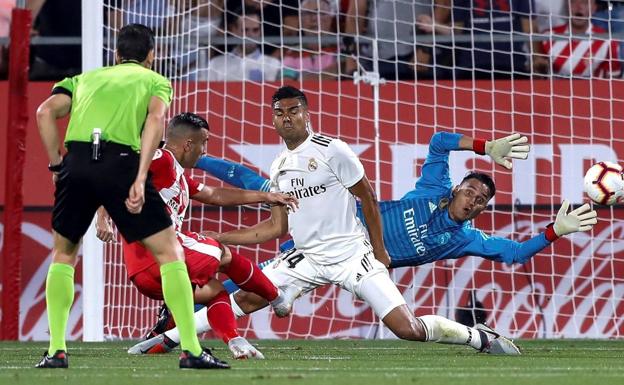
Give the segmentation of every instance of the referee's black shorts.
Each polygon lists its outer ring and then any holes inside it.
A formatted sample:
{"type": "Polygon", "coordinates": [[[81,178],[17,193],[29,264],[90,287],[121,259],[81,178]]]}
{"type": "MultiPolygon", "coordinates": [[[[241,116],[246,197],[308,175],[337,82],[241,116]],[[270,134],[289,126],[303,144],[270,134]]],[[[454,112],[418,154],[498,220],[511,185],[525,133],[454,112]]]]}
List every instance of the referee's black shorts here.
{"type": "Polygon", "coordinates": [[[164,202],[151,182],[151,173],[148,177],[145,188],[145,203],[140,214],[131,214],[125,206],[125,202],[138,171],[140,156],[128,146],[108,142],[102,143],[101,160],[91,161],[91,143],[77,142],[68,142],[67,147],[68,151],[63,160],[56,187],[52,221],[52,226],[54,230],[74,243],[78,243],[87,230],[98,208],[103,205],[128,243],[143,239],[172,225],[164,202]]]}

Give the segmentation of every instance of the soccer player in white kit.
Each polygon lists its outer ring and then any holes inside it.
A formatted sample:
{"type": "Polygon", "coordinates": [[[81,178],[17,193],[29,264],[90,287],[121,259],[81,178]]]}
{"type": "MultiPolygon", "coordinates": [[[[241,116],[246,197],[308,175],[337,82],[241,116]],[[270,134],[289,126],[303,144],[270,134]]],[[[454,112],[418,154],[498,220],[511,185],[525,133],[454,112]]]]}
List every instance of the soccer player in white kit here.
{"type": "Polygon", "coordinates": [[[384,245],[380,213],[375,195],[358,158],[344,141],[312,133],[307,100],[302,92],[292,86],[284,86],[274,94],[272,101],[274,127],[287,146],[273,163],[270,172],[272,191],[293,194],[299,201],[299,209],[290,211],[280,205],[271,208],[271,218],[252,227],[232,231],[214,236],[222,243],[239,245],[261,243],[281,236],[289,232],[294,240],[295,249],[262,270],[272,282],[283,290],[292,302],[302,294],[327,284],[336,284],[368,303],[376,314],[397,337],[409,340],[469,345],[480,351],[496,354],[520,354],[518,348],[509,340],[483,325],[471,328],[437,315],[414,317],[400,292],[390,278],[387,268],[390,260],[384,245]],[[368,227],[368,238],[365,228],[356,215],[356,196],[361,202],[363,215],[368,227]]]}

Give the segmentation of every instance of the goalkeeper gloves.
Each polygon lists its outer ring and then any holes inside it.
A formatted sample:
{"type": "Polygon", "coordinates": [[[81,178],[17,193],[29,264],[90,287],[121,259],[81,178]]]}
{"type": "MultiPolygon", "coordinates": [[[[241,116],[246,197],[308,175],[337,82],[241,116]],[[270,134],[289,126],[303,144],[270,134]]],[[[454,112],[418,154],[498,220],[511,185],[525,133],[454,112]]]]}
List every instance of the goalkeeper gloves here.
{"type": "Polygon", "coordinates": [[[572,233],[582,231],[587,231],[592,229],[593,225],[597,223],[597,212],[591,209],[590,205],[587,203],[568,213],[567,212],[571,203],[567,200],[564,200],[557,214],[554,224],[546,229],[546,238],[551,242],[562,236],[572,233]]]}
{"type": "Polygon", "coordinates": [[[508,169],[512,169],[512,164],[509,158],[526,159],[530,149],[529,145],[523,144],[528,142],[528,138],[516,133],[503,138],[498,139],[491,141],[487,141],[485,145],[485,153],[491,157],[494,162],[508,169]]]}
{"type": "Polygon", "coordinates": [[[530,148],[528,144],[528,138],[517,133],[498,139],[491,141],[485,141],[477,139],[474,140],[473,149],[478,153],[483,155],[486,154],[496,163],[508,169],[512,169],[512,164],[509,158],[522,159],[527,159],[530,148]]]}

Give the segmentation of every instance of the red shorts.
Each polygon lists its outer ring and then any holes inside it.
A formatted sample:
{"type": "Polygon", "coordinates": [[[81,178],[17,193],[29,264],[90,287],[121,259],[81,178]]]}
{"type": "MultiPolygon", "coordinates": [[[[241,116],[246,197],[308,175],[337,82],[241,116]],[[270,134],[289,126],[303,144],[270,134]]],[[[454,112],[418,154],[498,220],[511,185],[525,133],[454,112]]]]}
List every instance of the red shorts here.
{"type": "MultiPolygon", "coordinates": [[[[195,233],[179,233],[178,238],[183,248],[185,256],[185,263],[187,267],[191,283],[194,287],[198,286],[201,287],[205,285],[214,277],[218,270],[222,253],[220,243],[211,238],[205,237],[195,233]]],[[[138,273],[130,278],[141,294],[153,299],[159,300],[163,299],[161,278],[159,264],[153,263],[150,267],[138,273]]]]}

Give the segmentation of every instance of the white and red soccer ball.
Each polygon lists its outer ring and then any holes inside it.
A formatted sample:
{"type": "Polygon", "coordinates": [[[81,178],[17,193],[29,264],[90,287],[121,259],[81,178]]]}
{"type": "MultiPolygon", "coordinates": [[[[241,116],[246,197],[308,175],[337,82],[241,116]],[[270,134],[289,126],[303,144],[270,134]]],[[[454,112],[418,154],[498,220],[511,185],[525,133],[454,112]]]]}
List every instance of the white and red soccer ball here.
{"type": "Polygon", "coordinates": [[[584,189],[589,198],[596,203],[606,205],[612,205],[616,203],[622,203],[624,200],[624,179],[623,168],[619,164],[606,161],[594,164],[586,173],[584,179],[584,189]]]}

